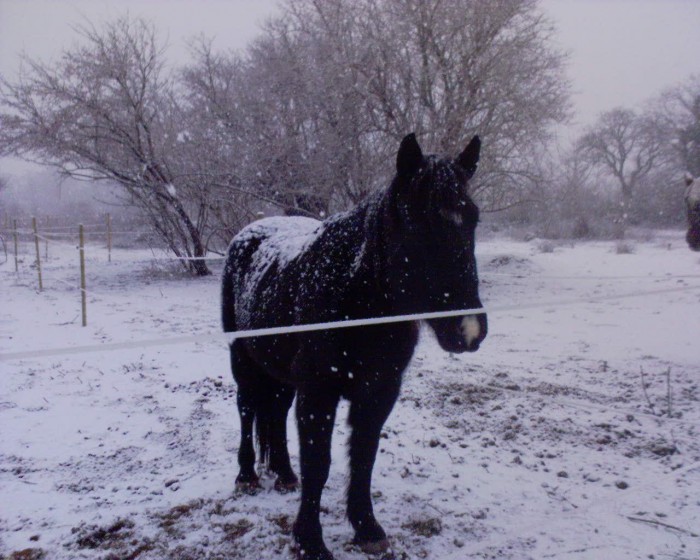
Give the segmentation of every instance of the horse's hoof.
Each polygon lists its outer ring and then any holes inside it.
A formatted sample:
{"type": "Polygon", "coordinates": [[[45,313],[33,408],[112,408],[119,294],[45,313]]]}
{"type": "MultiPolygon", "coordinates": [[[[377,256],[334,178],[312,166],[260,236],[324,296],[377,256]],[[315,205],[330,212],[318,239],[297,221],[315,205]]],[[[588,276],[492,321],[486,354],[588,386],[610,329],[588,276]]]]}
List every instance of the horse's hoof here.
{"type": "Polygon", "coordinates": [[[334,556],[330,552],[326,551],[319,553],[314,554],[312,553],[308,553],[302,549],[298,549],[296,559],[299,560],[335,560],[334,556]]]}
{"type": "Polygon", "coordinates": [[[295,492],[299,488],[299,484],[298,480],[284,480],[277,478],[274,484],[274,488],[278,493],[285,494],[295,492]]]}
{"type": "Polygon", "coordinates": [[[293,546],[293,550],[295,551],[297,560],[335,560],[334,556],[330,552],[326,547],[322,545],[322,548],[313,551],[302,548],[299,544],[295,542],[293,546]]]}
{"type": "Polygon", "coordinates": [[[354,543],[361,549],[361,551],[367,554],[376,555],[381,554],[389,550],[390,546],[389,540],[386,538],[376,541],[358,542],[354,543]]]}
{"type": "Polygon", "coordinates": [[[260,484],[258,480],[253,480],[251,481],[240,482],[238,481],[236,482],[235,487],[236,492],[243,494],[250,495],[254,495],[258,493],[261,488],[260,484]]]}

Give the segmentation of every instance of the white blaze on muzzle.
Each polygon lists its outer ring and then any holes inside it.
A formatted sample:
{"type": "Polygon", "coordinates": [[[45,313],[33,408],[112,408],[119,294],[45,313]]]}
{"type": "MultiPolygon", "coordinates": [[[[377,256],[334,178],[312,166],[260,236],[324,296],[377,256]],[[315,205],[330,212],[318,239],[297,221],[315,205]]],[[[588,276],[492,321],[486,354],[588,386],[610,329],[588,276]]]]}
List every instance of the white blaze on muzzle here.
{"type": "Polygon", "coordinates": [[[461,330],[466,342],[468,347],[470,347],[474,341],[478,339],[481,333],[481,329],[480,324],[478,320],[475,316],[470,315],[465,317],[462,321],[461,326],[461,330]]]}

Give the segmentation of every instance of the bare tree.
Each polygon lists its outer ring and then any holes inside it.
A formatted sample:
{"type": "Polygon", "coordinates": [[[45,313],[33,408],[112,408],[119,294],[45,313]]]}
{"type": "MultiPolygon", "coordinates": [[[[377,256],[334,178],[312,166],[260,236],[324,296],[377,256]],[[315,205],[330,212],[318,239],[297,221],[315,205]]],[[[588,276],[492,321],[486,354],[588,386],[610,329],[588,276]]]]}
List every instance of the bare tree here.
{"type": "Polygon", "coordinates": [[[479,183],[473,192],[490,209],[502,208],[522,198],[537,175],[532,158],[549,135],[551,125],[563,121],[567,117],[568,84],[563,74],[565,58],[551,43],[553,28],[532,0],[502,0],[486,3],[457,0],[392,0],[384,2],[370,1],[366,26],[375,46],[368,83],[368,90],[384,129],[397,137],[404,128],[415,128],[437,151],[450,152],[472,131],[478,131],[486,146],[479,183]]]}
{"type": "Polygon", "coordinates": [[[229,232],[248,219],[256,209],[273,206],[284,212],[317,216],[351,206],[388,180],[391,167],[386,165],[401,137],[414,129],[434,151],[455,152],[466,138],[477,131],[488,143],[481,180],[474,193],[490,210],[509,206],[536,188],[541,178],[538,159],[551,125],[566,118],[568,85],[563,75],[565,56],[550,45],[552,27],[538,10],[534,0],[503,0],[487,4],[458,0],[285,0],[281,16],[267,23],[262,35],[242,55],[213,52],[206,39],[194,43],[194,61],[181,75],[179,102],[188,134],[181,136],[179,161],[191,160],[190,171],[211,194],[209,216],[221,226],[213,229],[229,232]]]}
{"type": "Polygon", "coordinates": [[[65,175],[78,178],[111,180],[123,186],[126,200],[142,209],[167,245],[176,256],[195,258],[186,262],[186,266],[198,275],[210,274],[203,259],[207,249],[204,239],[208,204],[205,191],[186,181],[173,156],[182,137],[178,107],[174,102],[172,78],[164,71],[163,48],[152,25],[143,20],[123,17],[98,29],[88,24],[77,28],[83,43],[65,52],[57,62],[51,64],[25,58],[23,70],[16,83],[0,78],[0,153],[16,155],[58,168],[65,175]]]}
{"type": "Polygon", "coordinates": [[[333,41],[314,30],[299,28],[298,24],[312,22],[284,17],[269,23],[263,36],[249,48],[245,77],[246,89],[241,96],[241,105],[247,124],[243,129],[252,132],[246,144],[247,161],[254,164],[255,173],[247,173],[246,180],[277,201],[289,212],[317,215],[355,203],[377,186],[376,168],[387,160],[366,148],[373,146],[365,101],[357,90],[358,72],[338,56],[338,42],[342,40],[342,34],[333,34],[333,41]]]}
{"type": "Polygon", "coordinates": [[[213,52],[210,40],[200,37],[191,43],[192,62],[179,71],[178,106],[180,110],[180,127],[184,132],[180,134],[177,150],[177,160],[182,168],[183,179],[201,191],[201,198],[207,201],[208,244],[214,239],[216,247],[226,246],[235,233],[254,218],[257,191],[242,182],[241,174],[244,169],[246,138],[249,134],[244,134],[244,112],[241,107],[242,62],[237,54],[213,52]]]}
{"type": "Polygon", "coordinates": [[[553,29],[533,0],[502,0],[486,3],[457,0],[285,0],[282,15],[268,24],[263,37],[252,46],[246,60],[247,101],[242,102],[249,124],[243,127],[256,135],[248,141],[249,161],[257,162],[258,186],[311,213],[354,203],[386,180],[386,162],[399,139],[408,131],[415,130],[433,151],[452,153],[474,132],[480,133],[487,147],[475,194],[486,208],[500,209],[520,200],[539,178],[535,161],[538,148],[549,138],[550,126],[567,118],[568,84],[564,76],[565,57],[550,42],[553,29]]]}
{"type": "Polygon", "coordinates": [[[639,184],[647,177],[662,154],[662,144],[653,124],[648,118],[638,116],[633,110],[618,108],[602,114],[596,123],[579,139],[577,147],[583,157],[591,164],[603,170],[615,180],[620,189],[621,199],[617,236],[623,239],[629,220],[633,197],[639,184]]]}
{"type": "Polygon", "coordinates": [[[651,104],[650,111],[658,127],[658,132],[664,137],[665,145],[679,170],[678,176],[688,172],[695,176],[700,176],[700,75],[693,75],[683,84],[665,91],[651,104]]]}
{"type": "Polygon", "coordinates": [[[537,206],[536,218],[544,237],[572,237],[576,239],[587,238],[593,234],[594,221],[597,216],[599,198],[594,190],[593,172],[590,165],[581,157],[581,153],[573,148],[568,148],[549,159],[549,170],[542,174],[550,179],[545,182],[545,191],[541,201],[537,206]]]}

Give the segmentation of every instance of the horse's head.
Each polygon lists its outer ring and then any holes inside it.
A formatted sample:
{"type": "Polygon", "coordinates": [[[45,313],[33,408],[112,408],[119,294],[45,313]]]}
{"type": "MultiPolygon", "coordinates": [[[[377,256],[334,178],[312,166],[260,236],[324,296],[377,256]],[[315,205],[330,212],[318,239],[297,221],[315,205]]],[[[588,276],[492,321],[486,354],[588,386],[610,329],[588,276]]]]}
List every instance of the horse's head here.
{"type": "MultiPolygon", "coordinates": [[[[479,211],[469,194],[468,184],[476,169],[480,151],[480,140],[476,135],[456,159],[424,156],[413,133],[403,139],[397,155],[397,174],[390,188],[390,225],[385,233],[391,295],[401,312],[426,312],[481,308],[478,290],[478,277],[475,256],[475,231],[479,218],[479,211]]],[[[428,320],[443,350],[456,353],[477,350],[487,331],[486,313],[480,314],[428,320]]]]}
{"type": "Polygon", "coordinates": [[[686,181],[686,189],[685,200],[687,209],[688,225],[688,229],[686,237],[688,243],[691,249],[696,251],[700,251],[700,178],[693,178],[690,174],[686,174],[685,183],[686,181]]]}

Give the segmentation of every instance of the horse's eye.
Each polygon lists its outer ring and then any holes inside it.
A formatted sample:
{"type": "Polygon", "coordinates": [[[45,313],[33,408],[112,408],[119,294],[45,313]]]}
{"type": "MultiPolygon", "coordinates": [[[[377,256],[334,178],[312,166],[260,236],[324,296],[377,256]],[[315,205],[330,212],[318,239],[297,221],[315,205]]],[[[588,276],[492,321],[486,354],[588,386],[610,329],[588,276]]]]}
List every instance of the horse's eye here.
{"type": "Polygon", "coordinates": [[[439,212],[442,218],[458,226],[462,226],[464,222],[463,216],[461,212],[449,209],[441,208],[439,212]]]}

